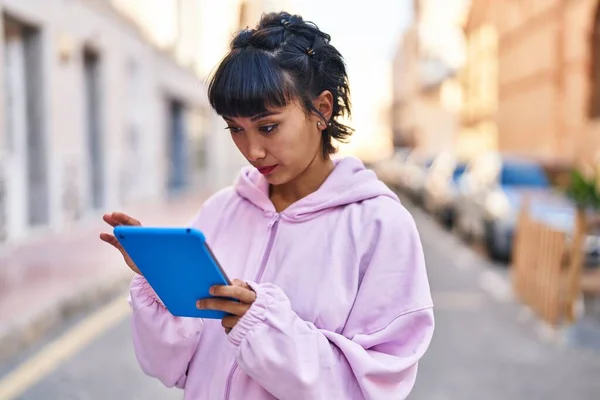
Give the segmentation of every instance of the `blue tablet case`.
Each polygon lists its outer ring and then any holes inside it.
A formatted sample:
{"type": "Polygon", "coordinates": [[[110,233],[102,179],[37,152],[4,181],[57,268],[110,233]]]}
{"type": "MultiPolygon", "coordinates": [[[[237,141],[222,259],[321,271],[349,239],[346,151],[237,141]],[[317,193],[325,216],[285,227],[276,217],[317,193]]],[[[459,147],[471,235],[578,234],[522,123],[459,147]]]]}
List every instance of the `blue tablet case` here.
{"type": "Polygon", "coordinates": [[[196,301],[203,298],[211,297],[209,290],[212,285],[227,285],[231,283],[211,251],[202,232],[191,228],[171,228],[128,226],[115,226],[114,234],[170,313],[175,316],[185,317],[220,319],[229,314],[220,311],[212,310],[199,310],[196,306],[196,301]]]}

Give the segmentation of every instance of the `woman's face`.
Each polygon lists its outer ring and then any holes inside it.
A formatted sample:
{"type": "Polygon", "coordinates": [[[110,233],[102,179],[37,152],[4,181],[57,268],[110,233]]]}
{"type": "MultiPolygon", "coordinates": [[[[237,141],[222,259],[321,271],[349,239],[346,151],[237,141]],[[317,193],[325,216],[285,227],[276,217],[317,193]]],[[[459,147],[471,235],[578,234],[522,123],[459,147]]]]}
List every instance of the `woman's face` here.
{"type": "MultiPolygon", "coordinates": [[[[250,164],[259,170],[270,184],[277,185],[288,183],[297,177],[318,157],[322,154],[321,132],[325,127],[325,123],[315,114],[307,115],[301,105],[296,102],[291,102],[285,107],[271,109],[266,113],[247,118],[230,118],[224,117],[234,142],[237,147],[250,164]]],[[[315,104],[320,110],[325,108],[321,105],[315,104]]]]}

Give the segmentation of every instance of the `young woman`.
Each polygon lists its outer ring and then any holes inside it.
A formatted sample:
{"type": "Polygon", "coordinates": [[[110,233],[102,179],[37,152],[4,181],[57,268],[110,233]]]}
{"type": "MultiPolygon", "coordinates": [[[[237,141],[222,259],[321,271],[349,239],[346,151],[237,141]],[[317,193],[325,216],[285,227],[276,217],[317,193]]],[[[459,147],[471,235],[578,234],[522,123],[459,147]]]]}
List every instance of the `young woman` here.
{"type": "MultiPolygon", "coordinates": [[[[130,300],[133,311],[133,343],[142,370],[167,385],[185,389],[185,399],[305,399],[405,399],[414,385],[418,362],[428,348],[434,329],[432,303],[421,244],[413,219],[390,190],[355,157],[332,161],[333,139],[344,140],[352,133],[339,119],[350,112],[349,92],[344,60],[329,42],[329,36],[300,17],[281,12],[264,15],[257,27],[240,32],[233,40],[230,53],[223,59],[209,86],[210,103],[223,118],[235,144],[251,166],[243,169],[235,185],[222,190],[207,200],[190,225],[203,231],[215,254],[229,276],[240,278],[230,286],[213,287],[213,296],[238,298],[240,303],[214,298],[197,301],[198,308],[224,310],[234,315],[220,321],[172,317],[112,235],[104,233],[100,238],[121,250],[129,267],[137,273],[132,282],[130,300]]],[[[140,222],[118,212],[103,217],[110,226],[140,222]]]]}

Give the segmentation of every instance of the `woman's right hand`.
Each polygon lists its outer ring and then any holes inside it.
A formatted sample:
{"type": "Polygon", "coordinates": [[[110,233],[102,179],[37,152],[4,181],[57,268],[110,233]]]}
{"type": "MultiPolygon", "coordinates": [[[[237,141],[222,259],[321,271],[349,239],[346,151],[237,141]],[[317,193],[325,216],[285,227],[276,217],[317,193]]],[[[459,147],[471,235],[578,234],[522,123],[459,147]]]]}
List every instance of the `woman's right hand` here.
{"type": "MultiPolygon", "coordinates": [[[[114,212],[105,214],[104,213],[103,220],[112,227],[120,225],[137,226],[141,226],[141,222],[121,212],[114,212]]],[[[100,233],[100,239],[116,248],[122,255],[129,268],[134,272],[141,275],[139,270],[131,258],[112,233],[100,233]]]]}

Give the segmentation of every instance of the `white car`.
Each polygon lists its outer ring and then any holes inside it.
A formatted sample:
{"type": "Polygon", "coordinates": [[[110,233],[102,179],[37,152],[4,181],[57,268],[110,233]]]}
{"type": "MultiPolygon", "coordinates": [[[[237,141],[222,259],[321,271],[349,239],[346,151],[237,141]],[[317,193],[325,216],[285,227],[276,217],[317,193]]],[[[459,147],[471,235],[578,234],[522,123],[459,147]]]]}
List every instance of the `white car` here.
{"type": "Polygon", "coordinates": [[[451,156],[448,156],[443,158],[436,160],[432,166],[425,182],[424,202],[424,207],[429,213],[433,215],[449,228],[453,226],[455,212],[456,202],[458,195],[458,183],[466,169],[466,163],[451,156]]]}

